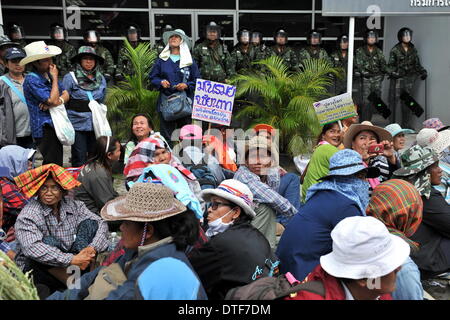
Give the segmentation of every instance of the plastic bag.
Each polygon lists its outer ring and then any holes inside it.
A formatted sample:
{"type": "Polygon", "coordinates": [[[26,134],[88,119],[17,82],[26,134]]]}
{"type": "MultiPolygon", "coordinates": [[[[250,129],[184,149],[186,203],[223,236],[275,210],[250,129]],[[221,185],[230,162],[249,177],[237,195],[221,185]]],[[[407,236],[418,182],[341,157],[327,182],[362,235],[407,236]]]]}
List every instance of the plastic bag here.
{"type": "Polygon", "coordinates": [[[62,145],[70,146],[74,144],[75,138],[75,131],[68,117],[64,104],[54,107],[49,108],[49,110],[55,130],[57,136],[62,145]]]}

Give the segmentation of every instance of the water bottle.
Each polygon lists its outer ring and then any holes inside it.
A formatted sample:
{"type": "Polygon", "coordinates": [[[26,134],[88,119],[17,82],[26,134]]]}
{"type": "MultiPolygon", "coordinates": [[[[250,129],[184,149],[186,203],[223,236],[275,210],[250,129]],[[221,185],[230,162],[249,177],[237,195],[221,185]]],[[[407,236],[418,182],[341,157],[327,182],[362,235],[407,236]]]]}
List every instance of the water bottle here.
{"type": "Polygon", "coordinates": [[[120,240],[116,232],[112,232],[110,236],[110,247],[109,245],[108,251],[113,251],[120,240]]]}

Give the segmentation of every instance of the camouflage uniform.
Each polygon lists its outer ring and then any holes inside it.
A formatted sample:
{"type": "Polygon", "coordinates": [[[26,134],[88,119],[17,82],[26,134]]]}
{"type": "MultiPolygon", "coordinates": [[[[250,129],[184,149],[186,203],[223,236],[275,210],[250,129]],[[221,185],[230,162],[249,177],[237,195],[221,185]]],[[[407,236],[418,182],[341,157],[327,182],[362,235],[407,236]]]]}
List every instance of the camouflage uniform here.
{"type": "Polygon", "coordinates": [[[355,70],[357,73],[357,83],[359,83],[361,98],[360,97],[361,111],[361,122],[366,120],[370,121],[372,117],[374,107],[367,97],[373,92],[381,98],[381,93],[382,83],[384,79],[384,76],[387,72],[387,67],[385,58],[381,49],[375,46],[372,52],[370,52],[367,45],[364,45],[356,50],[355,55],[355,70]]]}
{"type": "Polygon", "coordinates": [[[312,46],[308,46],[308,47],[301,49],[298,54],[298,59],[300,64],[302,64],[304,60],[311,59],[324,59],[328,61],[331,61],[329,56],[325,49],[318,47],[315,50],[312,46]]]}
{"type": "Polygon", "coordinates": [[[389,104],[393,111],[393,117],[392,122],[398,123],[405,128],[411,128],[412,111],[406,106],[404,102],[400,100],[400,95],[404,90],[412,96],[415,82],[420,75],[426,74],[426,71],[421,64],[417,51],[413,44],[410,44],[408,51],[405,50],[400,42],[391,49],[388,67],[391,77],[389,95],[389,104]]]}
{"type": "Polygon", "coordinates": [[[255,50],[255,61],[262,60],[266,58],[267,58],[268,54],[267,47],[263,44],[258,45],[260,46],[253,46],[255,50]]]}
{"type": "Polygon", "coordinates": [[[298,61],[297,56],[292,48],[288,46],[284,46],[284,48],[281,52],[278,50],[279,46],[278,45],[274,45],[274,46],[268,48],[267,51],[267,55],[265,56],[269,57],[275,55],[283,59],[285,63],[288,67],[290,71],[299,71],[298,61]]]}
{"type": "Polygon", "coordinates": [[[213,48],[209,46],[209,41],[204,41],[204,42],[197,44],[194,48],[192,55],[199,67],[202,78],[205,79],[218,82],[223,82],[230,77],[231,65],[231,58],[229,53],[226,48],[226,46],[218,42],[216,47],[213,48]]]}
{"type": "Polygon", "coordinates": [[[347,80],[348,58],[348,52],[349,51],[345,50],[346,54],[344,58],[342,50],[337,50],[332,53],[330,58],[334,68],[341,68],[344,77],[340,78],[334,77],[334,94],[337,95],[347,92],[347,80]]]}
{"type": "Polygon", "coordinates": [[[102,67],[101,71],[107,80],[109,75],[109,78],[113,76],[115,68],[113,59],[112,55],[109,50],[105,47],[101,45],[97,44],[95,47],[96,54],[102,57],[105,61],[102,67]]]}
{"type": "Polygon", "coordinates": [[[243,52],[241,44],[237,44],[234,48],[230,55],[230,66],[231,68],[230,73],[230,77],[234,76],[238,73],[242,73],[246,70],[250,70],[254,67],[252,63],[256,58],[256,49],[251,45],[248,46],[247,52],[243,52]]]}
{"type": "Polygon", "coordinates": [[[53,57],[53,61],[56,65],[59,71],[59,77],[64,77],[65,73],[66,74],[72,70],[72,65],[70,59],[75,56],[77,52],[74,46],[67,41],[49,40],[48,44],[51,45],[58,46],[63,52],[59,55],[53,57]]]}

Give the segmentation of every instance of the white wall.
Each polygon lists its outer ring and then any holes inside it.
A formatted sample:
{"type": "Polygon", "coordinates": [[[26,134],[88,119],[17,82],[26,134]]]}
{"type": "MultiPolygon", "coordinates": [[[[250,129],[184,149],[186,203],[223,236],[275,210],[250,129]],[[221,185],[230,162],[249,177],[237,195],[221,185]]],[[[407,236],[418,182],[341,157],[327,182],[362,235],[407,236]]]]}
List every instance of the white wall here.
{"type": "MultiPolygon", "coordinates": [[[[413,30],[413,41],[419,53],[422,64],[428,72],[427,84],[428,118],[434,117],[438,117],[446,124],[450,124],[450,16],[429,16],[425,17],[385,17],[384,52],[387,60],[391,49],[397,42],[397,33],[400,28],[407,26],[413,30]]],[[[414,97],[425,109],[425,82],[419,79],[416,84],[416,93],[414,97]]],[[[416,129],[422,128],[422,123],[425,118],[425,113],[419,118],[414,116],[416,129]]],[[[388,85],[388,81],[385,81],[383,95],[387,103],[388,85]]]]}

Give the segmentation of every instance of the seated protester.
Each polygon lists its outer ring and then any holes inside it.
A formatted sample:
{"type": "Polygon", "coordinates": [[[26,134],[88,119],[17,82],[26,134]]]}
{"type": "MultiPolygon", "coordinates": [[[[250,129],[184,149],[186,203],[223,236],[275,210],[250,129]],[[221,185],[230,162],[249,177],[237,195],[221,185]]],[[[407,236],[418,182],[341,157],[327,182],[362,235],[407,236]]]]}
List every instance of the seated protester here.
{"type": "Polygon", "coordinates": [[[186,300],[207,299],[206,295],[202,285],[186,256],[185,252],[197,239],[199,228],[198,220],[193,212],[189,210],[180,202],[174,198],[172,191],[168,188],[159,184],[145,183],[135,183],[127,194],[108,202],[101,211],[102,218],[108,221],[121,221],[122,240],[125,248],[125,254],[108,267],[99,267],[81,277],[79,289],[73,289],[62,292],[56,292],[47,299],[52,300],[132,300],[136,299],[155,300],[186,300]],[[117,280],[114,284],[106,283],[103,278],[110,276],[117,280]]]}
{"type": "MultiPolygon", "coordinates": [[[[256,136],[251,139],[246,147],[245,158],[246,164],[240,166],[233,178],[247,185],[255,196],[254,201],[258,204],[255,210],[256,216],[252,222],[253,226],[265,235],[273,249],[276,247],[276,213],[284,215],[289,219],[299,211],[289,200],[285,198],[279,193],[280,183],[280,176],[276,174],[269,174],[273,163],[271,150],[272,148],[266,138],[256,136]]],[[[300,191],[298,188],[296,191],[290,190],[291,192],[295,192],[299,195],[300,191]]]]}
{"type": "Polygon", "coordinates": [[[108,230],[106,222],[92,212],[80,201],[73,200],[64,196],[67,191],[81,185],[63,168],[54,164],[50,164],[33,169],[15,177],[15,182],[29,198],[37,194],[37,199],[31,201],[24,207],[15,224],[17,243],[17,249],[16,264],[25,272],[31,271],[34,283],[43,287],[47,287],[50,292],[65,288],[68,275],[66,268],[72,265],[77,266],[84,270],[94,261],[96,254],[106,250],[108,246],[107,234],[108,230]]]}
{"type": "MultiPolygon", "coordinates": [[[[0,250],[4,252],[11,260],[14,260],[15,256],[15,252],[13,251],[11,247],[6,241],[7,237],[7,233],[1,228],[1,224],[3,217],[3,197],[0,197],[0,250]]],[[[0,179],[4,178],[9,176],[9,168],[0,166],[0,179]]],[[[3,193],[3,187],[0,183],[0,193],[3,193]]]]}
{"type": "Polygon", "coordinates": [[[140,142],[130,156],[129,160],[124,169],[124,174],[127,181],[136,181],[143,172],[145,167],[154,164],[168,164],[177,169],[183,174],[183,176],[188,183],[191,190],[198,199],[201,200],[200,194],[201,190],[201,187],[194,174],[183,166],[176,157],[172,156],[168,146],[161,140],[157,138],[147,138],[140,142]]]}
{"type": "Polygon", "coordinates": [[[94,151],[96,136],[94,131],[93,116],[89,104],[91,99],[103,104],[106,94],[107,81],[101,71],[104,63],[104,58],[97,54],[94,48],[90,46],[81,46],[78,50],[78,54],[70,59],[71,64],[74,66],[74,70],[66,74],[63,79],[63,85],[69,94],[70,99],[66,106],[68,116],[75,130],[75,141],[71,148],[71,157],[72,167],[79,167],[85,164],[89,157],[91,157],[94,151]]]}
{"type": "Polygon", "coordinates": [[[423,219],[417,231],[409,238],[419,244],[419,248],[418,252],[413,252],[411,256],[420,269],[422,280],[450,271],[450,205],[448,205],[441,193],[433,187],[439,185],[441,181],[442,171],[439,166],[439,157],[431,148],[416,145],[406,150],[401,156],[403,168],[394,172],[394,177],[406,180],[414,185],[421,194],[423,202],[423,219]]]}
{"type": "MultiPolygon", "coordinates": [[[[391,179],[381,184],[374,189],[366,211],[367,215],[375,217],[385,224],[391,234],[399,236],[409,244],[412,253],[419,251],[419,244],[409,238],[415,233],[422,221],[422,215],[423,203],[420,195],[416,188],[411,184],[403,180],[397,179],[391,179]]],[[[420,279],[420,272],[417,266],[409,256],[397,274],[396,289],[392,294],[394,300],[423,300],[423,288],[420,279]]]]}
{"type": "Polygon", "coordinates": [[[151,137],[160,139],[166,142],[159,132],[154,132],[153,130],[154,126],[149,116],[145,114],[137,114],[133,116],[131,121],[130,138],[125,147],[124,162],[125,166],[128,162],[129,157],[134,149],[138,143],[144,139],[151,137]]]}
{"type": "MultiPolygon", "coordinates": [[[[439,118],[432,118],[425,120],[423,123],[423,128],[429,128],[437,130],[439,132],[441,132],[450,128],[450,126],[445,126],[439,118]]],[[[443,152],[442,161],[443,161],[450,164],[450,149],[448,146],[443,152]]]]}
{"type": "Polygon", "coordinates": [[[391,178],[392,174],[396,169],[400,168],[401,164],[397,160],[392,143],[392,136],[387,130],[373,125],[367,121],[362,122],[364,123],[351,125],[344,136],[344,143],[345,148],[354,150],[362,156],[365,166],[378,168],[381,176],[368,179],[370,186],[370,192],[380,183],[391,178]],[[374,153],[369,153],[369,147],[376,144],[381,144],[384,148],[382,152],[374,153]]]}
{"type": "Polygon", "coordinates": [[[107,202],[117,197],[119,194],[114,190],[112,172],[112,165],[119,160],[121,152],[121,146],[119,141],[115,138],[102,136],[97,139],[95,146],[95,152],[93,156],[82,169],[77,179],[81,184],[75,191],[75,199],[83,202],[90,211],[99,215],[101,209],[105,204],[107,202]]]}
{"type": "Polygon", "coordinates": [[[302,178],[303,178],[301,192],[302,202],[305,202],[307,191],[309,187],[319,182],[319,179],[327,175],[329,171],[329,163],[331,156],[335,154],[338,150],[337,148],[341,143],[341,131],[337,122],[335,122],[324,125],[317,141],[317,145],[314,150],[308,165],[303,173],[302,178]]]}
{"type": "Polygon", "coordinates": [[[318,281],[323,285],[325,293],[323,296],[304,290],[285,298],[285,300],[392,300],[391,294],[396,288],[396,277],[410,253],[409,245],[401,238],[390,233],[383,223],[372,217],[355,216],[346,218],[337,224],[331,233],[332,242],[332,251],[320,257],[320,264],[304,279],[308,282],[318,281]]]}
{"type": "Polygon", "coordinates": [[[237,171],[238,167],[236,163],[237,161],[237,156],[233,146],[229,140],[231,138],[227,134],[226,126],[216,125],[213,124],[212,129],[220,130],[220,134],[214,135],[207,131],[203,137],[204,152],[207,154],[215,157],[219,163],[221,167],[225,169],[226,178],[230,178],[233,173],[237,171]]]}
{"type": "Polygon", "coordinates": [[[8,233],[5,242],[12,242],[15,240],[14,227],[17,217],[20,212],[29,200],[16,185],[13,178],[31,169],[33,165],[33,160],[36,150],[23,148],[15,145],[9,145],[0,149],[0,166],[8,168],[8,174],[0,178],[0,187],[2,188],[3,210],[3,220],[1,221],[3,230],[8,233]]]}
{"type": "Polygon", "coordinates": [[[24,48],[27,56],[20,61],[20,65],[30,64],[32,72],[28,73],[23,84],[23,90],[30,116],[31,133],[34,140],[43,157],[43,165],[52,163],[63,166],[63,147],[56,134],[51,116],[49,110],[51,108],[68,102],[69,98],[69,94],[64,88],[62,83],[58,79],[59,72],[55,64],[53,64],[52,57],[61,54],[61,49],[56,46],[46,45],[44,41],[37,41],[29,44],[24,48]]]}
{"type": "Polygon", "coordinates": [[[11,144],[16,144],[25,148],[34,148],[34,143],[31,135],[30,122],[30,116],[28,110],[26,101],[23,92],[23,85],[25,74],[25,68],[19,64],[20,60],[26,57],[26,53],[20,47],[12,47],[7,49],[4,54],[4,60],[9,73],[0,77],[0,97],[4,98],[0,106],[0,135],[0,146],[11,144]]]}
{"type": "Polygon", "coordinates": [[[267,240],[260,232],[251,225],[251,220],[256,216],[253,208],[253,194],[247,186],[236,180],[225,180],[215,189],[202,190],[202,196],[204,200],[211,204],[208,209],[207,221],[209,226],[205,234],[211,239],[201,248],[195,249],[188,255],[194,269],[198,273],[210,300],[223,300],[227,292],[234,287],[245,285],[261,277],[271,276],[278,272],[278,260],[273,253],[267,240]]]}
{"type": "Polygon", "coordinates": [[[330,160],[329,174],[321,179],[322,181],[309,188],[306,199],[306,203],[302,206],[300,214],[294,216],[281,237],[276,253],[281,262],[280,267],[282,273],[291,272],[298,280],[303,280],[309,272],[311,272],[318,263],[321,256],[332,251],[332,241],[330,234],[333,228],[344,218],[354,216],[364,216],[369,199],[369,185],[365,178],[379,175],[379,169],[371,167],[365,168],[361,156],[353,150],[344,149],[334,154],[330,160]]]}

